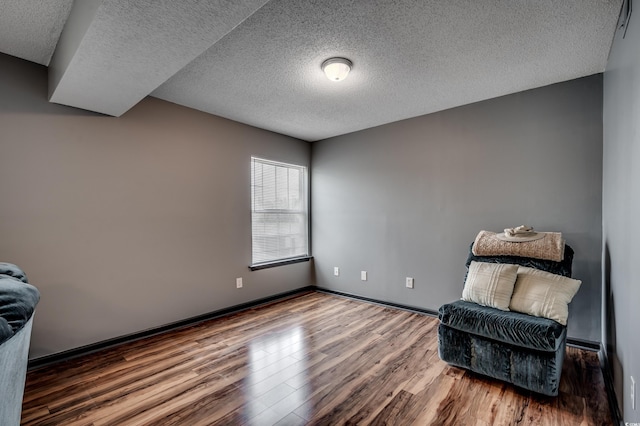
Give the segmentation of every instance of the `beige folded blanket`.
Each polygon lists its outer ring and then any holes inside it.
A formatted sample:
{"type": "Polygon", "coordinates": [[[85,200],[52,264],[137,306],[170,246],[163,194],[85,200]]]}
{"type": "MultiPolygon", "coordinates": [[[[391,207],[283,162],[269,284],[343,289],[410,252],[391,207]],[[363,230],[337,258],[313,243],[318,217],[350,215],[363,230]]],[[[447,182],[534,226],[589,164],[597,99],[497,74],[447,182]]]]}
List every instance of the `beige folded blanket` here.
{"type": "Polygon", "coordinates": [[[537,240],[525,242],[514,242],[502,241],[496,237],[496,233],[484,230],[479,232],[474,242],[472,251],[475,256],[511,256],[528,257],[555,261],[559,262],[563,260],[565,243],[561,233],[557,232],[546,232],[544,237],[537,240]]]}

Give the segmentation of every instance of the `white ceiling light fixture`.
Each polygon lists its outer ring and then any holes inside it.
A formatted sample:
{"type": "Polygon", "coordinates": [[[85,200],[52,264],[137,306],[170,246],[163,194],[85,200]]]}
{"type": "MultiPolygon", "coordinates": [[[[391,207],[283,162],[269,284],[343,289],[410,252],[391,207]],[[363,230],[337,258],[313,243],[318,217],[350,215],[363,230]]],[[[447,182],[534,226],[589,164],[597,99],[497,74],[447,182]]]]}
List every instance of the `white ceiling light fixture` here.
{"type": "Polygon", "coordinates": [[[328,59],[323,62],[321,67],[328,79],[332,81],[340,81],[345,79],[349,73],[353,65],[351,61],[345,58],[337,57],[328,59]]]}

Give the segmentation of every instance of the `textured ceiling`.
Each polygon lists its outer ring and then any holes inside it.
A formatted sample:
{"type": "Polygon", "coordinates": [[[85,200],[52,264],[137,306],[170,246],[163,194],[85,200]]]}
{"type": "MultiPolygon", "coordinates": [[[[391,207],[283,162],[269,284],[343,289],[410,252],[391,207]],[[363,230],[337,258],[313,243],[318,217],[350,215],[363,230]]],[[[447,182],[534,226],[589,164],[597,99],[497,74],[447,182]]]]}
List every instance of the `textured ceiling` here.
{"type": "Polygon", "coordinates": [[[51,101],[116,116],[120,116],[216,42],[264,4],[267,0],[204,1],[200,0],[160,1],[154,0],[77,0],[52,61],[52,67],[56,67],[56,77],[50,80],[49,92],[51,101]],[[94,3],[97,7],[87,7],[88,3],[94,3]],[[71,29],[71,35],[67,35],[67,28],[71,29]],[[73,13],[81,9],[83,13],[73,13]]]}
{"type": "Polygon", "coordinates": [[[0,52],[1,52],[43,65],[48,65],[65,22],[70,12],[73,0],[0,0],[0,52]]]}
{"type": "Polygon", "coordinates": [[[604,71],[622,0],[360,0],[253,0],[183,1],[155,0],[77,0],[70,15],[68,1],[17,0],[0,2],[0,51],[46,65],[63,21],[69,16],[50,65],[51,101],[119,116],[148,94],[169,101],[309,141],[321,139],[524,90],[604,71]],[[331,82],[321,73],[320,64],[331,56],[345,56],[355,64],[350,76],[342,82],[331,82]],[[96,5],[92,13],[78,13],[85,1],[96,5]],[[48,12],[31,14],[36,5],[46,4],[48,12]],[[11,16],[13,30],[4,28],[6,12],[11,16]]]}

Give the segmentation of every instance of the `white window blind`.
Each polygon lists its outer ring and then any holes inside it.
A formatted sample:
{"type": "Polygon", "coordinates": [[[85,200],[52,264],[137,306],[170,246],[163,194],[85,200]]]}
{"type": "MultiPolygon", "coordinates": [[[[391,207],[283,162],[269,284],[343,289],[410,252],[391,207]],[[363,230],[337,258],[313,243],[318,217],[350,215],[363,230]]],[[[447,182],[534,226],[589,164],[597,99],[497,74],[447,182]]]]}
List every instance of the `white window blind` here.
{"type": "Polygon", "coordinates": [[[295,258],[308,256],[308,231],[307,172],[306,167],[276,162],[258,158],[252,156],[251,175],[252,213],[252,264],[255,265],[295,258]]]}

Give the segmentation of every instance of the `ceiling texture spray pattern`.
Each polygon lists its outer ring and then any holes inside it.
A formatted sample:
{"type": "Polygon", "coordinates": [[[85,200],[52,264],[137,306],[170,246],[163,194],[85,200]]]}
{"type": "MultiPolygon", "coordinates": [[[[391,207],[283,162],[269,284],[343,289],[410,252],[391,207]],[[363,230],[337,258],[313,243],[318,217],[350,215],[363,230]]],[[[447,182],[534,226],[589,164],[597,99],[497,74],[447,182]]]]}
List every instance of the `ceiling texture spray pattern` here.
{"type": "Polygon", "coordinates": [[[181,0],[76,0],[70,13],[71,1],[8,0],[0,3],[0,52],[50,66],[50,101],[116,116],[123,114],[148,95],[307,141],[313,141],[604,71],[622,0],[449,0],[346,0],[219,0],[215,1],[181,0]],[[350,59],[354,65],[347,79],[338,83],[327,80],[320,67],[325,59],[336,56],[350,59]],[[96,6],[90,14],[79,11],[90,1],[96,6]],[[46,2],[45,11],[35,9],[46,2]]]}
{"type": "Polygon", "coordinates": [[[43,65],[48,65],[63,27],[68,17],[74,0],[0,0],[0,52],[43,65]]]}

